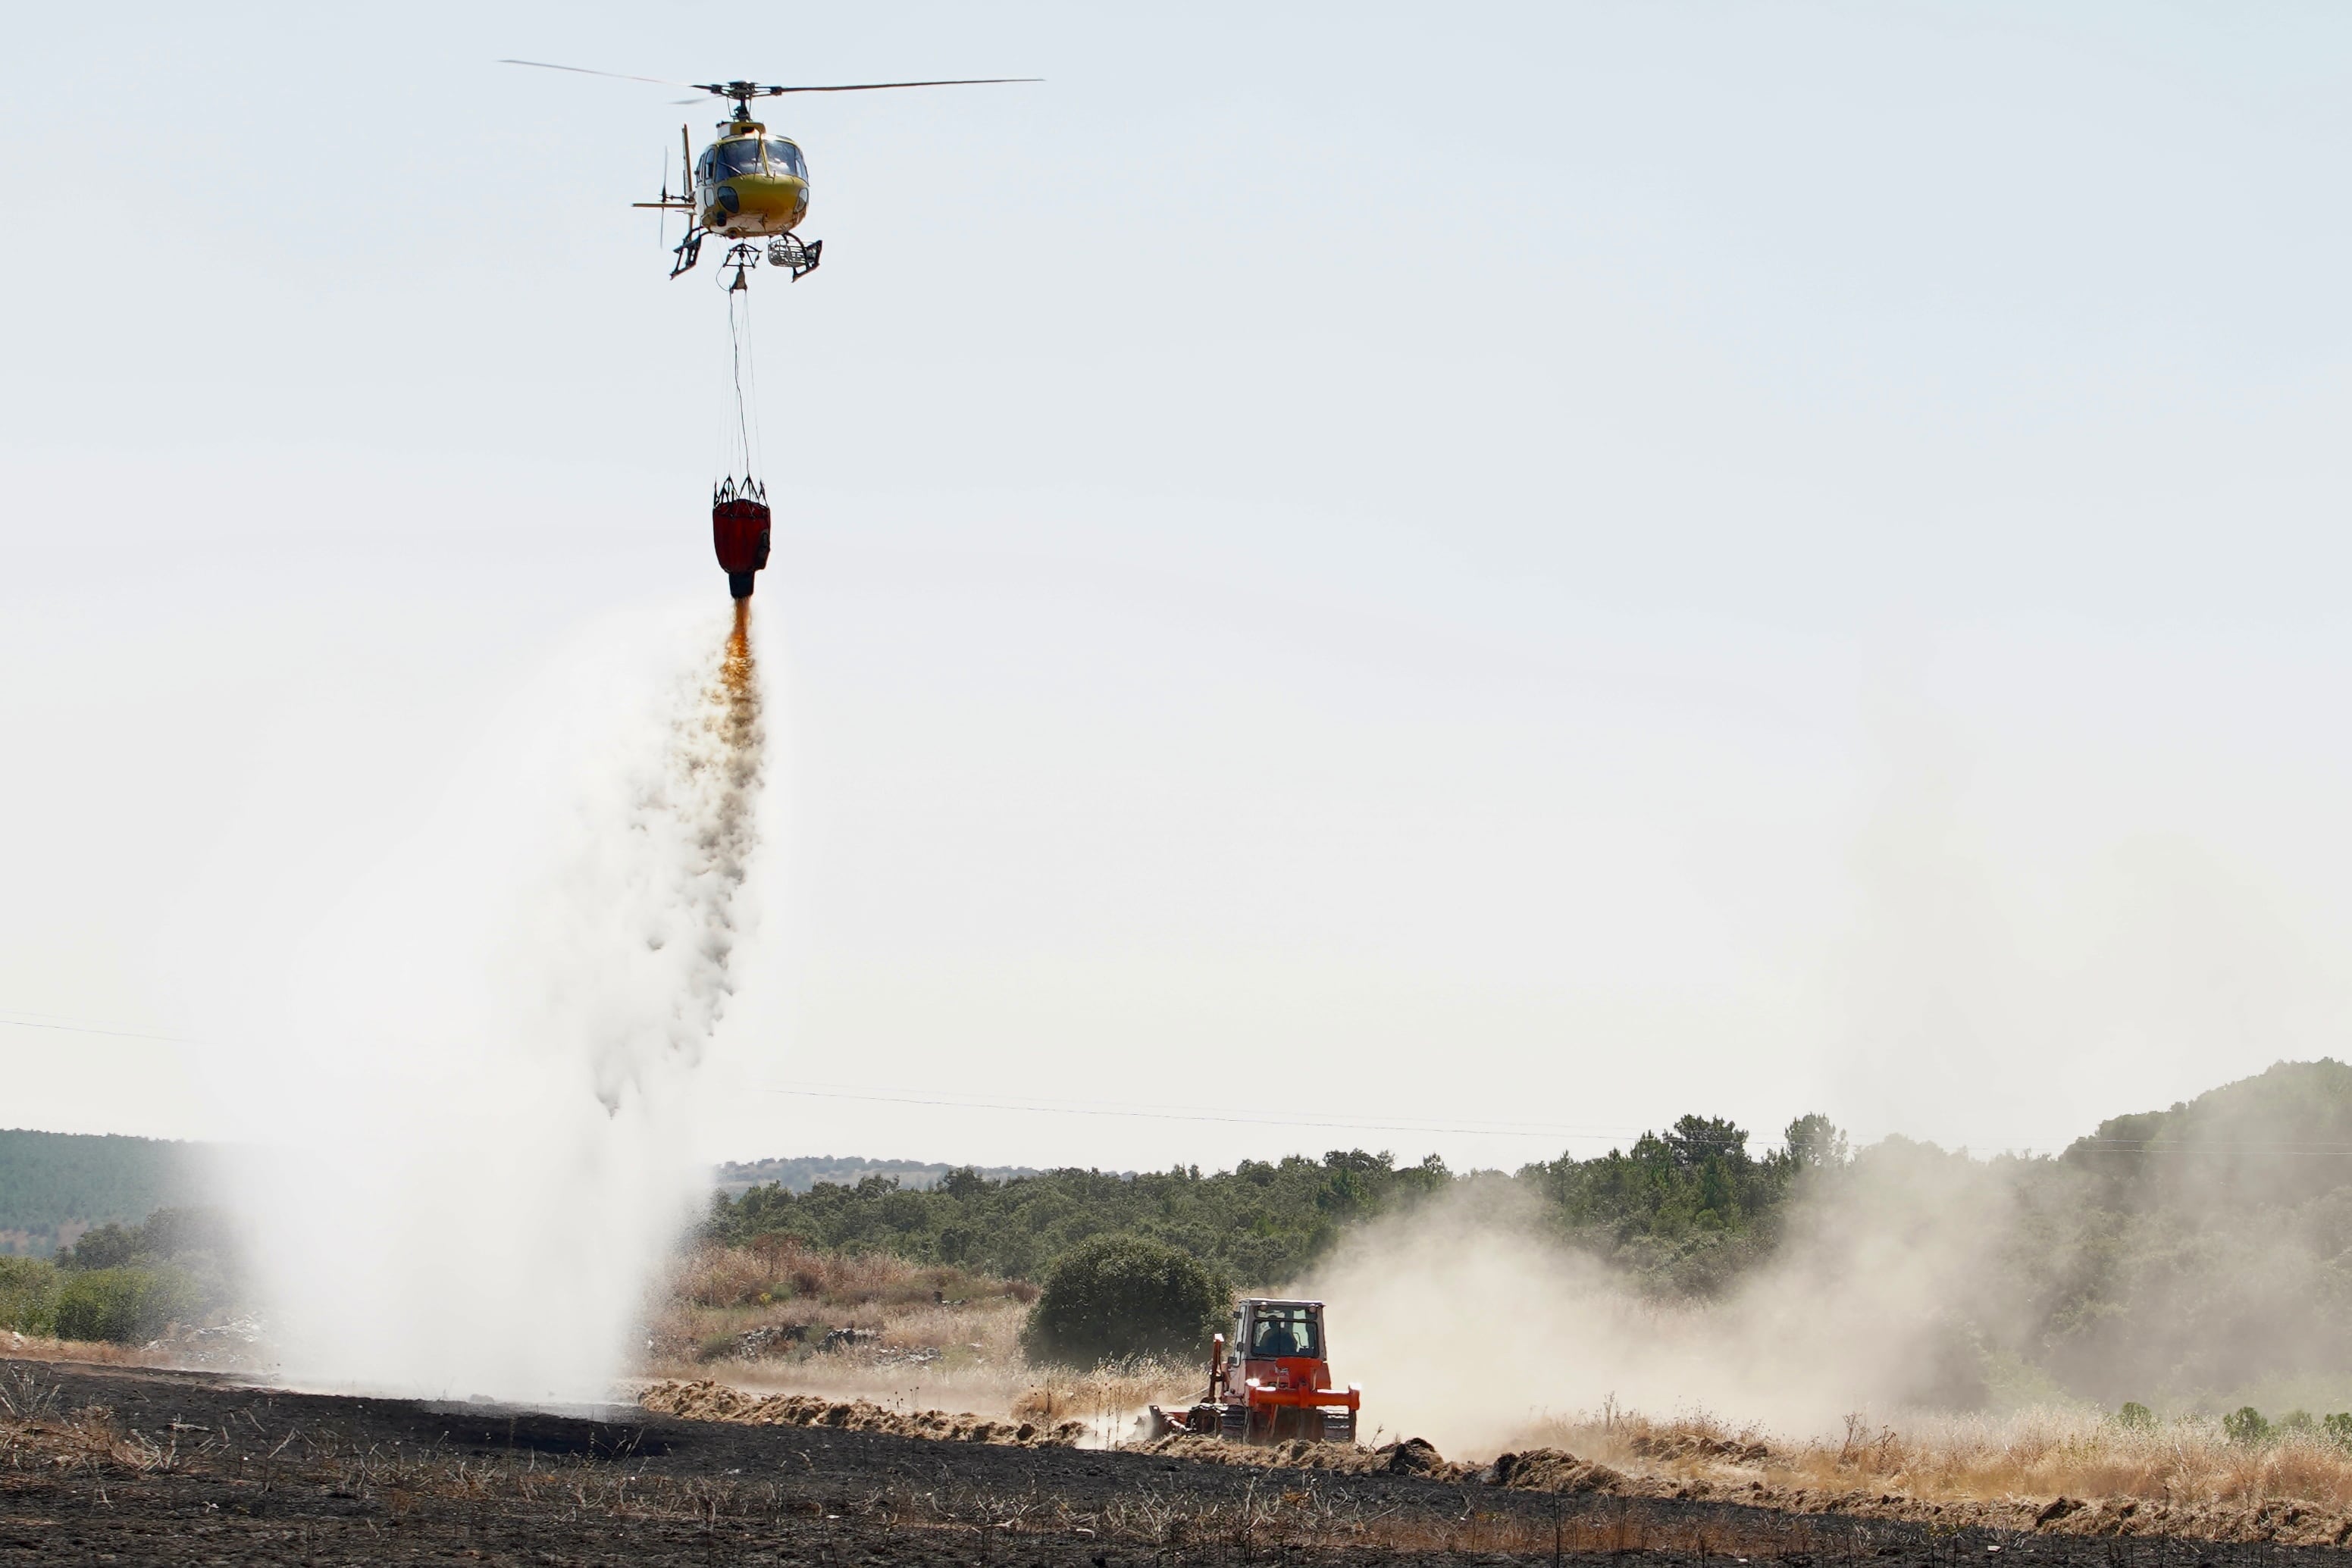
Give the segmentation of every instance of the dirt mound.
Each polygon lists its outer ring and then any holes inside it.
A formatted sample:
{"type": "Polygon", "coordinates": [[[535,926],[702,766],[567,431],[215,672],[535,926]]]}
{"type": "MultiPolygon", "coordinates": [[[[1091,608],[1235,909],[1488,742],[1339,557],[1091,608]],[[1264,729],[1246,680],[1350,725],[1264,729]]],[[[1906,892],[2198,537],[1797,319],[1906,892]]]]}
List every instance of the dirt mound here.
{"type": "Polygon", "coordinates": [[[1168,1437],[1142,1445],[1143,1451],[1209,1463],[1321,1470],[1354,1475],[1383,1474],[1411,1476],[1454,1483],[1468,1481],[1511,1490],[1578,1493],[1633,1493],[1640,1488],[1622,1473],[1560,1450],[1542,1448],[1501,1456],[1488,1467],[1449,1461],[1427,1440],[1412,1437],[1375,1448],[1345,1444],[1292,1441],[1261,1448],[1186,1434],[1168,1437]]]}
{"type": "Polygon", "coordinates": [[[851,1431],[1020,1447],[1074,1447],[1087,1431],[1084,1423],[1071,1420],[1050,1424],[984,1418],[968,1412],[953,1414],[939,1411],[895,1412],[864,1399],[844,1402],[805,1394],[757,1395],[705,1379],[688,1382],[667,1381],[649,1386],[639,1396],[639,1404],[649,1411],[683,1418],[753,1425],[824,1427],[851,1431]]]}
{"type": "Polygon", "coordinates": [[[1628,1478],[1609,1467],[1580,1459],[1563,1449],[1538,1448],[1517,1454],[1505,1452],[1476,1478],[1482,1482],[1512,1490],[1565,1493],[1622,1493],[1629,1487],[1628,1478]]]}
{"type": "Polygon", "coordinates": [[[1446,1469],[1446,1463],[1436,1448],[1423,1438],[1407,1438],[1376,1450],[1374,1456],[1384,1458],[1384,1462],[1380,1468],[1391,1473],[1428,1475],[1440,1473],[1446,1469]]]}
{"type": "Polygon", "coordinates": [[[1249,1467],[1322,1470],[1351,1475],[1394,1474],[1449,1481],[1475,1479],[1479,1467],[1446,1461],[1429,1442],[1416,1437],[1371,1448],[1349,1444],[1295,1440],[1261,1447],[1190,1434],[1177,1434],[1139,1445],[1137,1451],[1208,1463],[1249,1467]]]}

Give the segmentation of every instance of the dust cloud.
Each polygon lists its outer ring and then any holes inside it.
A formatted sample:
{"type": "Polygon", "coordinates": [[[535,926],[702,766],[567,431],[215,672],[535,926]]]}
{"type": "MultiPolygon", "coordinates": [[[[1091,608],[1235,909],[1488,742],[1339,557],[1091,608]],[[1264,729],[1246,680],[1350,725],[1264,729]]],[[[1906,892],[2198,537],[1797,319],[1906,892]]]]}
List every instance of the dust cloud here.
{"type": "Polygon", "coordinates": [[[2272,1413],[2352,1409],[2352,1067],[2325,1061],[2284,1064],[2170,1110],[2111,1120],[2061,1157],[1983,1159],[1892,1137],[1829,1169],[1807,1172],[1779,1219],[1778,1242],[1711,1299],[1664,1298],[1570,1243],[1533,1189],[1500,1175],[1471,1179],[1432,1204],[1355,1232],[1298,1286],[1330,1301],[1334,1376],[1364,1385],[1367,1428],[1429,1438],[1451,1458],[1485,1456],[1612,1408],[1662,1420],[1697,1416],[1797,1440],[1835,1433],[1850,1414],[1898,1427],[1933,1412],[2001,1415],[2053,1405],[2111,1411],[2131,1399],[2166,1414],[2216,1416],[2249,1403],[2272,1413]]]}
{"type": "Polygon", "coordinates": [[[1549,1422],[1619,1407],[1658,1417],[1701,1413],[1782,1432],[1828,1431],[1850,1410],[1893,1408],[1929,1397],[1941,1333],[1938,1302],[1986,1245],[1982,1207],[1955,1193],[1921,1193],[1927,1205],[1903,1217],[1850,1215],[1854,1223],[1822,1224],[1728,1299],[1705,1302],[1654,1300],[1601,1263],[1545,1235],[1533,1197],[1496,1179],[1355,1234],[1302,1287],[1330,1302],[1335,1377],[1364,1385],[1366,1427],[1429,1439],[1452,1458],[1492,1455],[1549,1422]]]}
{"type": "Polygon", "coordinates": [[[288,952],[275,1025],[251,1065],[245,1141],[257,1150],[246,1184],[279,1372],[308,1384],[455,1396],[604,1399],[638,1340],[647,1283],[703,1198],[707,1177],[691,1146],[699,1061],[725,1014],[755,910],[751,894],[767,745],[747,603],[738,602],[732,628],[714,650],[707,624],[625,620],[564,651],[504,714],[429,821],[288,952]]]}

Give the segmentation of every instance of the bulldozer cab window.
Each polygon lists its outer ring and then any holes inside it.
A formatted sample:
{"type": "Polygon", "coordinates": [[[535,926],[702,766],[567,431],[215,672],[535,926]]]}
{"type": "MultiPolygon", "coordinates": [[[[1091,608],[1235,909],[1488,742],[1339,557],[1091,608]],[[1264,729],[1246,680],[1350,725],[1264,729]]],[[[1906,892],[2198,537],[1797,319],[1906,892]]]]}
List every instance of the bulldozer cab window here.
{"type": "Polygon", "coordinates": [[[1259,1309],[1255,1315],[1249,1354],[1260,1357],[1321,1357],[1315,1318],[1304,1308],[1259,1309]]]}

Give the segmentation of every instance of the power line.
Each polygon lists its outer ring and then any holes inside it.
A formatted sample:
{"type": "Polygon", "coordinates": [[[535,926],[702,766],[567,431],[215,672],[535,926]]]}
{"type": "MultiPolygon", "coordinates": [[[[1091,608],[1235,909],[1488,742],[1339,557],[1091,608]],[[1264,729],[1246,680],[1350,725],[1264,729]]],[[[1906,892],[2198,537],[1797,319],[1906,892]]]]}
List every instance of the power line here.
{"type": "Polygon", "coordinates": [[[0,1014],[0,1025],[120,1038],[147,1040],[189,1046],[201,1046],[205,1043],[165,1034],[131,1030],[61,1021],[50,1021],[37,1015],[30,1017],[10,1014],[0,1014]]]}

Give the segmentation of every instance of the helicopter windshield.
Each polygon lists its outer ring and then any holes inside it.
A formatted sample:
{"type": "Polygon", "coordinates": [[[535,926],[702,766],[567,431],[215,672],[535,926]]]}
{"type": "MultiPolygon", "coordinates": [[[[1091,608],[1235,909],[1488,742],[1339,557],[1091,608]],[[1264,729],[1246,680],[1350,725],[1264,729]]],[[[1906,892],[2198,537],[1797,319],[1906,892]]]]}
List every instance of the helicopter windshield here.
{"type": "Polygon", "coordinates": [[[768,156],[772,172],[805,179],[806,170],[800,150],[790,141],[772,139],[767,143],[768,156]]]}
{"type": "Polygon", "coordinates": [[[723,177],[730,175],[755,175],[761,172],[760,161],[760,143],[757,139],[748,138],[741,140],[719,143],[713,150],[717,156],[718,172],[723,177]]]}

